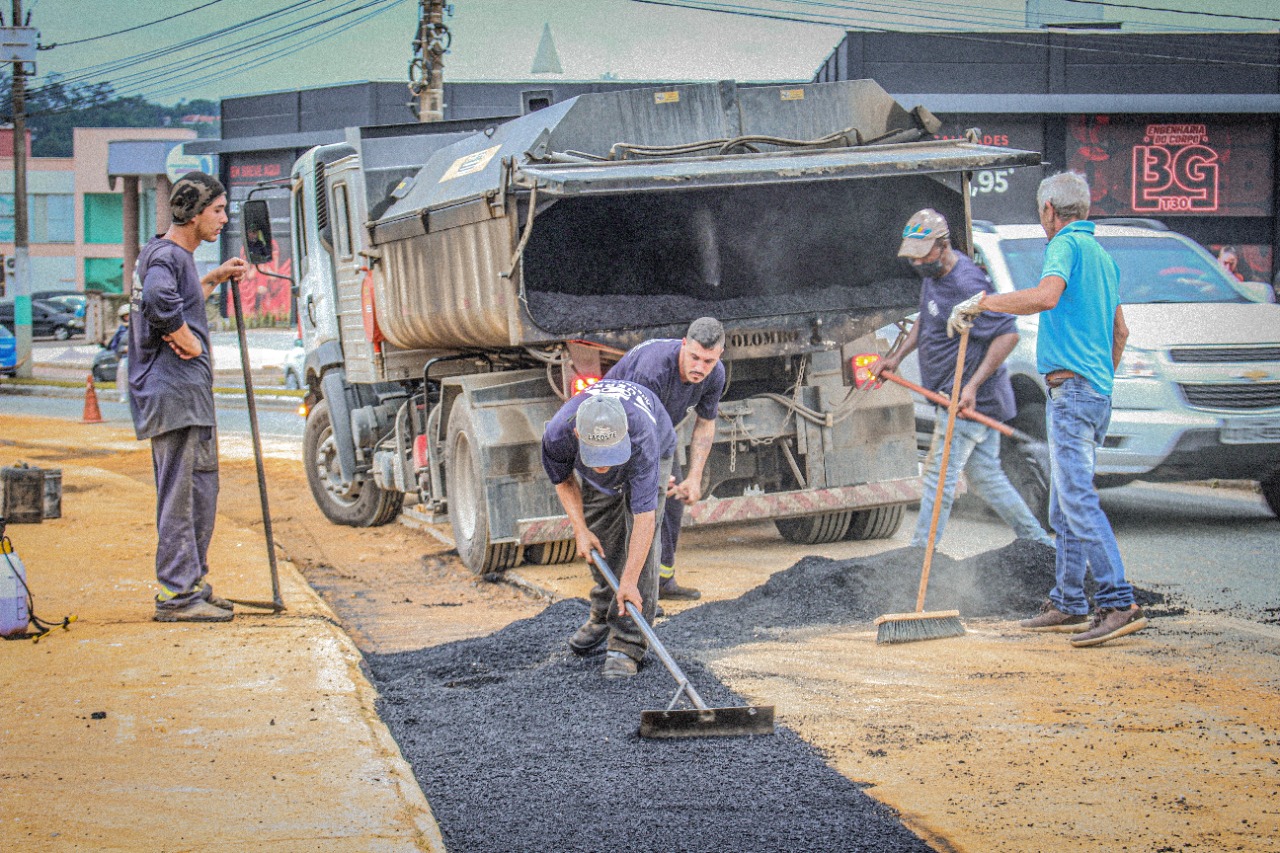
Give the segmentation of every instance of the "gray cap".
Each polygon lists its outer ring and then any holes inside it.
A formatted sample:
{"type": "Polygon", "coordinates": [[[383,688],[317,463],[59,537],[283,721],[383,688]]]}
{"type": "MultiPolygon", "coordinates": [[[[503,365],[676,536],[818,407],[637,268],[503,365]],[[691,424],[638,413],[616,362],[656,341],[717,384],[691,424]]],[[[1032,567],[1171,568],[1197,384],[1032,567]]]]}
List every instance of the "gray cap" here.
{"type": "Polygon", "coordinates": [[[938,240],[949,236],[949,229],[946,219],[935,210],[926,208],[912,215],[902,232],[902,242],[898,253],[898,257],[913,258],[922,258],[930,253],[938,240]]]}
{"type": "Polygon", "coordinates": [[[624,407],[617,397],[600,394],[593,394],[589,391],[583,392],[589,396],[578,407],[575,423],[579,442],[579,457],[583,465],[592,468],[611,467],[626,463],[631,457],[631,444],[628,432],[628,421],[624,407]]]}

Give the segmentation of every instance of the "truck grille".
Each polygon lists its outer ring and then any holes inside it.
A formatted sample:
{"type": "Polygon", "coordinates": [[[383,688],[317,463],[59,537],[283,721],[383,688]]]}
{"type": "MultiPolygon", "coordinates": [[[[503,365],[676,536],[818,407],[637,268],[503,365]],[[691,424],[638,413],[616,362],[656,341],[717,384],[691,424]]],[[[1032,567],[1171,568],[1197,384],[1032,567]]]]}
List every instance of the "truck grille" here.
{"type": "Polygon", "coordinates": [[[1244,410],[1280,407],[1280,382],[1263,383],[1197,384],[1179,384],[1180,388],[1189,405],[1200,408],[1244,410]]]}
{"type": "Polygon", "coordinates": [[[1174,348],[1169,351],[1170,361],[1177,363],[1216,363],[1239,362],[1280,362],[1280,346],[1238,347],[1190,348],[1174,348]]]}

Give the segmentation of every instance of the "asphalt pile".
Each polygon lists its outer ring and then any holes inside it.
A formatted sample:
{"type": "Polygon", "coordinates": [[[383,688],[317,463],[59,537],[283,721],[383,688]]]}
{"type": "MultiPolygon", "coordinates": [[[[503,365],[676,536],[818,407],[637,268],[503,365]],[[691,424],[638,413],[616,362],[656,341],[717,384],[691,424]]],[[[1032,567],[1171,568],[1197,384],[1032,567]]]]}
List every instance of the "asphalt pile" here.
{"type": "MultiPolygon", "coordinates": [[[[567,651],[566,639],[589,615],[587,602],[576,599],[555,603],[538,615],[483,638],[366,659],[381,696],[378,709],[422,785],[451,852],[514,849],[572,851],[652,850],[657,851],[924,851],[930,849],[887,810],[825,764],[822,755],[782,725],[773,736],[642,741],[637,732],[641,710],[667,707],[675,692],[675,682],[652,655],[637,677],[618,683],[600,678],[600,655],[581,658],[567,651]]],[[[881,613],[913,611],[924,549],[908,548],[848,561],[809,556],[737,599],[694,607],[660,624],[657,631],[710,707],[747,705],[689,653],[776,637],[805,626],[866,624],[881,613]]],[[[1020,618],[1035,612],[1053,583],[1054,550],[1022,541],[962,561],[935,554],[926,609],[958,609],[964,618],[1020,618]]],[[[1147,606],[1160,598],[1141,591],[1139,601],[1147,606]]]]}

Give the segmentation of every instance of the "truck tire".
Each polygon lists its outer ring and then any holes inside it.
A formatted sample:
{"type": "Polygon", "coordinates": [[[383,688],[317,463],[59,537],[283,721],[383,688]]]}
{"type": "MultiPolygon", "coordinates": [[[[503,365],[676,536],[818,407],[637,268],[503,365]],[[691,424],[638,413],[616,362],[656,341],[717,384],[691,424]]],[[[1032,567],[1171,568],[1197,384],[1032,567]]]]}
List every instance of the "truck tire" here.
{"type": "Polygon", "coordinates": [[[524,553],[524,559],[526,563],[536,565],[553,565],[569,563],[577,556],[577,548],[575,539],[565,539],[556,541],[532,544],[526,547],[524,553]]]}
{"type": "Polygon", "coordinates": [[[314,499],[324,515],[333,523],[356,527],[372,527],[384,525],[398,516],[403,504],[403,493],[382,490],[368,477],[354,484],[344,492],[340,489],[342,484],[327,400],[321,400],[309,411],[304,432],[303,456],[308,482],[314,499]]]}
{"type": "Polygon", "coordinates": [[[1280,518],[1280,470],[1272,473],[1260,483],[1262,493],[1266,503],[1274,515],[1280,518]]]}
{"type": "Polygon", "coordinates": [[[844,536],[844,540],[857,541],[891,538],[898,530],[905,515],[905,504],[878,507],[854,512],[848,529],[844,536]]]}
{"type": "Polygon", "coordinates": [[[775,519],[775,525],[784,540],[796,544],[808,545],[829,543],[843,539],[854,511],[847,510],[816,515],[775,519]]]}
{"type": "Polygon", "coordinates": [[[445,458],[449,517],[458,554],[466,566],[479,576],[504,571],[515,565],[521,555],[519,542],[494,544],[489,541],[488,513],[479,447],[465,401],[459,401],[450,412],[447,432],[445,458]]]}
{"type": "Polygon", "coordinates": [[[1046,424],[1046,404],[1040,400],[1035,402],[1018,403],[1018,410],[1016,416],[1010,421],[1010,425],[1024,432],[1041,441],[1047,441],[1046,424]]]}
{"type": "Polygon", "coordinates": [[[1001,466],[1013,487],[1019,494],[1039,523],[1046,531],[1050,530],[1049,517],[1050,469],[1047,444],[1028,447],[1008,436],[1001,439],[1001,466]]]}

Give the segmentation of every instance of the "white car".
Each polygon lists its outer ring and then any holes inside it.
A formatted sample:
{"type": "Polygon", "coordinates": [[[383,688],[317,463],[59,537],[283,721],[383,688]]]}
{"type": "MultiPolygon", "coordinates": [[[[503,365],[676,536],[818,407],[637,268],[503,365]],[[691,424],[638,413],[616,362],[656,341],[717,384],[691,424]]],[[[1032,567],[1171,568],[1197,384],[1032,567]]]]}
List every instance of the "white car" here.
{"type": "MultiPolygon", "coordinates": [[[[1270,510],[1280,517],[1280,308],[1268,283],[1235,281],[1203,246],[1153,220],[1097,220],[1096,236],[1121,269],[1120,295],[1130,336],[1116,375],[1110,428],[1096,459],[1098,486],[1122,485],[1131,481],[1169,482],[1214,479],[1258,480],[1270,510]]],[[[1037,225],[997,225],[974,223],[975,260],[987,270],[998,293],[1037,285],[1047,242],[1042,228],[1037,225]]],[[[1038,317],[1019,317],[1020,343],[1007,361],[1019,410],[1013,425],[1038,438],[1045,436],[1045,386],[1035,362],[1038,317]]],[[[930,404],[916,404],[919,428],[931,430],[934,410],[930,404]]],[[[1028,494],[1014,478],[1030,504],[1043,498],[1028,494]]],[[[919,374],[913,360],[904,375],[919,374]]],[[[1031,506],[1040,515],[1045,507],[1031,506]]]]}

